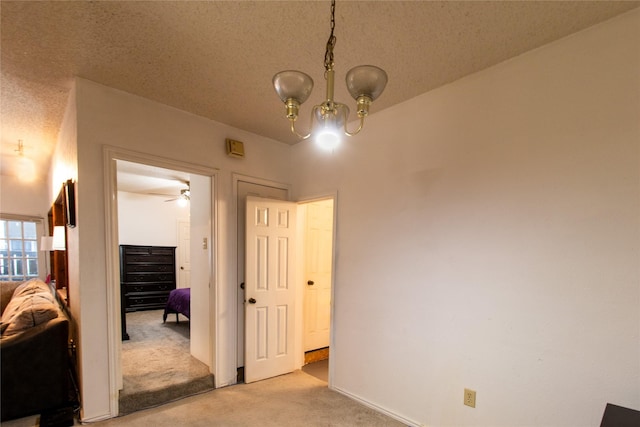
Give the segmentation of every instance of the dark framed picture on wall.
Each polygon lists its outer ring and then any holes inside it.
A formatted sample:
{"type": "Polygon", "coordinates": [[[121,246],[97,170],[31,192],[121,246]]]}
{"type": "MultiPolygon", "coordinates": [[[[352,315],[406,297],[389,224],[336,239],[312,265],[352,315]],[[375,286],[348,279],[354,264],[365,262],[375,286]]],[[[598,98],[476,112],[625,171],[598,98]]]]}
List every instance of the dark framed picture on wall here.
{"type": "Polygon", "coordinates": [[[75,227],[76,225],[75,195],[75,183],[70,179],[65,182],[65,202],[67,225],[69,227],[75,227]]]}

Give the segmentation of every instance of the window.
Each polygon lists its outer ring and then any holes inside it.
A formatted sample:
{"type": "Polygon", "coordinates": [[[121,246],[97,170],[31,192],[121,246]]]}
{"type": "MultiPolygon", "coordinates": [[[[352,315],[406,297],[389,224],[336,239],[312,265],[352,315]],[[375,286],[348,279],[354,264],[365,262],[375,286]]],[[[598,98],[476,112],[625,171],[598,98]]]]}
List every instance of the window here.
{"type": "Polygon", "coordinates": [[[40,262],[38,248],[38,230],[42,228],[42,220],[36,220],[8,219],[2,218],[0,221],[0,280],[5,281],[22,281],[37,277],[39,277],[40,267],[40,262]]]}

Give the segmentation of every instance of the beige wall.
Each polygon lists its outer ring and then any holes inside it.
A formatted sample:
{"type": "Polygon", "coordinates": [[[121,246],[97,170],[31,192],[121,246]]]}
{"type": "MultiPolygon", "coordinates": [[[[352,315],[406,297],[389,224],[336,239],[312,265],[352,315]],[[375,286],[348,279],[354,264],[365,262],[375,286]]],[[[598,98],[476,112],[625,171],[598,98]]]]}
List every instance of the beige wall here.
{"type": "Polygon", "coordinates": [[[294,146],[292,158],[294,193],[299,197],[338,191],[337,252],[334,304],[334,332],[331,359],[335,388],[405,419],[408,424],[436,426],[598,426],[607,401],[640,410],[639,216],[640,11],[636,11],[461,80],[371,116],[362,133],[331,154],[320,152],[309,141],[294,146]],[[477,409],[462,406],[463,388],[477,390],[477,409]]]}
{"type": "Polygon", "coordinates": [[[105,219],[103,149],[105,145],[154,155],[177,161],[218,169],[216,194],[218,211],[216,236],[218,244],[216,254],[219,270],[215,272],[220,284],[217,289],[216,303],[224,309],[225,316],[217,325],[216,334],[220,343],[217,364],[223,367],[216,375],[216,383],[221,384],[235,382],[236,283],[234,199],[232,185],[232,172],[283,182],[289,182],[290,146],[236,129],[85,80],[79,79],[76,84],[78,159],[78,208],[79,222],[77,227],[79,276],[74,284],[81,294],[76,298],[81,320],[80,342],[82,349],[81,366],[83,407],[83,420],[95,420],[109,416],[108,330],[107,321],[107,293],[105,257],[105,219]],[[225,153],[225,137],[245,141],[246,159],[228,158],[225,153]]]}
{"type": "Polygon", "coordinates": [[[45,227],[47,227],[46,218],[51,205],[47,188],[46,182],[41,178],[31,182],[24,182],[14,175],[0,175],[0,213],[27,215],[45,219],[45,227]]]}
{"type": "MultiPolygon", "coordinates": [[[[233,382],[235,371],[235,256],[232,172],[293,184],[299,198],[338,191],[337,253],[332,362],[335,387],[416,425],[598,425],[606,401],[640,409],[640,328],[638,272],[638,185],[639,41],[640,13],[636,11],[373,115],[360,135],[332,155],[318,152],[307,142],[290,147],[81,79],[72,95],[51,174],[52,189],[68,178],[78,178],[78,226],[71,234],[71,247],[80,255],[70,260],[73,312],[81,324],[83,418],[98,419],[109,415],[105,271],[105,218],[102,146],[106,144],[220,169],[217,185],[218,205],[219,304],[226,319],[216,326],[223,344],[219,354],[219,381],[233,382]],[[228,159],[223,152],[226,136],[246,142],[247,159],[228,159]],[[464,386],[478,390],[478,408],[470,409],[461,404],[464,386]]],[[[11,183],[3,175],[1,209],[23,213],[6,186],[11,183]]],[[[45,198],[41,207],[24,207],[45,214],[51,201],[45,198]]]]}
{"type": "Polygon", "coordinates": [[[177,246],[178,242],[177,234],[177,224],[179,219],[189,220],[189,206],[182,207],[174,202],[165,202],[169,199],[176,196],[160,196],[118,191],[118,228],[120,244],[140,245],[163,246],[177,246]]]}

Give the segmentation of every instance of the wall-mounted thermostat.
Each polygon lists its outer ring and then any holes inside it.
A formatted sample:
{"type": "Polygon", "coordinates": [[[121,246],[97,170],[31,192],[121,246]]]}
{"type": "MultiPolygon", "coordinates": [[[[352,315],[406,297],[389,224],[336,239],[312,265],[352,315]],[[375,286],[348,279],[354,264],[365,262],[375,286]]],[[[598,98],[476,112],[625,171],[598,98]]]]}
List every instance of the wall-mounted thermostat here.
{"type": "Polygon", "coordinates": [[[236,157],[240,158],[244,157],[244,147],[243,142],[230,139],[226,139],[226,146],[227,154],[232,157],[236,157]]]}

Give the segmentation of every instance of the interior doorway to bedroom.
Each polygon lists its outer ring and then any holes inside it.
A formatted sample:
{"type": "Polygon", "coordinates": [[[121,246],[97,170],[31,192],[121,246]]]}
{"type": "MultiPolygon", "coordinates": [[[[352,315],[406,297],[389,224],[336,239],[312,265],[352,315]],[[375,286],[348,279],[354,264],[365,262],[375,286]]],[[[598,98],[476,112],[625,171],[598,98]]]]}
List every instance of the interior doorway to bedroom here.
{"type": "Polygon", "coordinates": [[[213,378],[210,367],[211,356],[209,298],[210,259],[212,212],[211,207],[212,181],[211,177],[187,171],[117,159],[117,203],[118,245],[120,249],[121,275],[120,287],[123,331],[127,333],[127,339],[122,341],[120,354],[121,362],[122,384],[118,399],[119,415],[125,414],[213,388],[213,378]],[[164,310],[169,292],[174,288],[188,288],[193,295],[189,313],[171,314],[164,319],[164,310]],[[128,249],[133,251],[132,258],[124,258],[128,249]]]}

